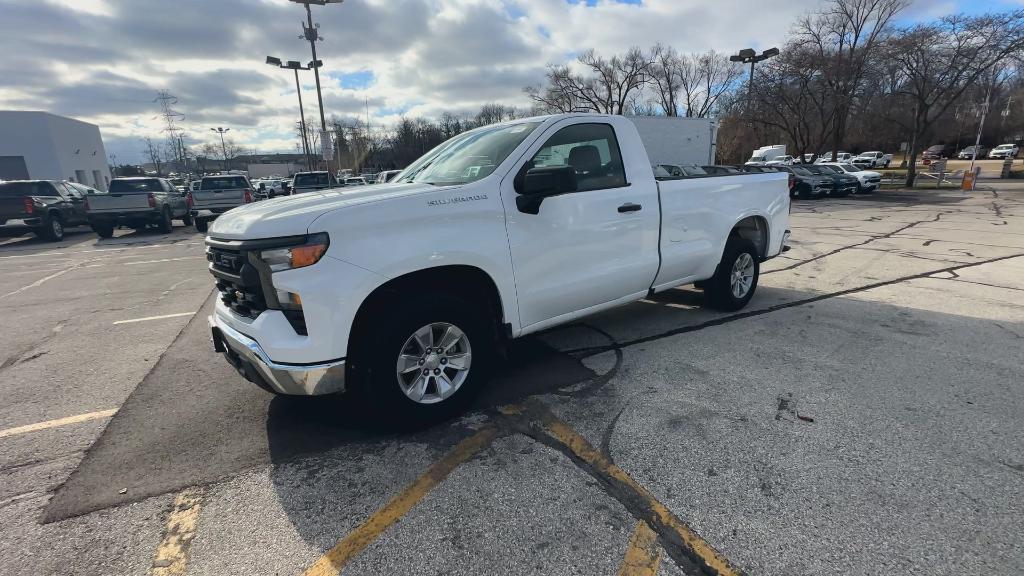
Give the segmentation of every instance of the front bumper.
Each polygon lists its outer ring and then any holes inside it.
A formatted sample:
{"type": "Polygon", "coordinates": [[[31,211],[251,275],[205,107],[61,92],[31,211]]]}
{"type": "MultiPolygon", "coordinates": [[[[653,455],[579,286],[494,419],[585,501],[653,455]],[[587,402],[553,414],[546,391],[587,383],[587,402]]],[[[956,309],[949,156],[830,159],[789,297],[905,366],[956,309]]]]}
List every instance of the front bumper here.
{"type": "Polygon", "coordinates": [[[234,329],[214,315],[208,318],[215,351],[222,353],[228,361],[246,379],[268,390],[287,395],[320,395],[345,391],[346,360],[342,359],[314,364],[281,364],[272,362],[257,342],[234,329]]]}

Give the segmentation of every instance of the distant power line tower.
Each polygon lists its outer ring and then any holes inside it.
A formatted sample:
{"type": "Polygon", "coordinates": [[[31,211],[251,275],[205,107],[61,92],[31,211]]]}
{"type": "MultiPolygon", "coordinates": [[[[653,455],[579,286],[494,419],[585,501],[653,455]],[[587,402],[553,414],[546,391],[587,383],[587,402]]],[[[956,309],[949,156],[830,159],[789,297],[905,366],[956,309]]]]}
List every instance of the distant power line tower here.
{"type": "Polygon", "coordinates": [[[167,134],[167,138],[171,148],[174,152],[174,158],[184,169],[187,160],[182,137],[182,129],[175,125],[176,122],[184,119],[185,115],[173,109],[172,106],[178,103],[178,98],[170,94],[168,90],[158,90],[158,96],[153,102],[159,102],[166,127],[162,130],[167,134]]]}

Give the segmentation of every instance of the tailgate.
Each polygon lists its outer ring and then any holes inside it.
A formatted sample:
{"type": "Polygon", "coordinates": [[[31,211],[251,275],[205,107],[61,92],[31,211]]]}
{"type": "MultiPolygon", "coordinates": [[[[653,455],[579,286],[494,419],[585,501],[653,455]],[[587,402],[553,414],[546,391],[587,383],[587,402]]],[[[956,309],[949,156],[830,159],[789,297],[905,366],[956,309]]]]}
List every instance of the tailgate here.
{"type": "Polygon", "coordinates": [[[88,196],[89,212],[91,214],[142,212],[154,210],[149,203],[149,192],[144,192],[93,194],[88,196]]]}
{"type": "Polygon", "coordinates": [[[24,209],[25,201],[25,197],[0,197],[0,224],[3,224],[6,220],[13,219],[22,219],[30,216],[26,214],[24,209]]]}
{"type": "Polygon", "coordinates": [[[219,208],[229,208],[239,206],[245,203],[244,200],[245,189],[214,189],[210,190],[200,190],[192,193],[193,201],[193,207],[196,209],[219,208]]]}

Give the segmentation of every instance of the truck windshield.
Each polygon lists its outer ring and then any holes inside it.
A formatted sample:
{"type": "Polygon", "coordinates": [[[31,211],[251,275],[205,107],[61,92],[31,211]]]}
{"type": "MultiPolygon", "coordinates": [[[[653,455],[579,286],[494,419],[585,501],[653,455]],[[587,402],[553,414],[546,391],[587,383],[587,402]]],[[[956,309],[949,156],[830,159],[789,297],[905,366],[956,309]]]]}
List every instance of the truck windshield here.
{"type": "Polygon", "coordinates": [[[245,178],[238,176],[228,177],[204,177],[200,186],[201,190],[236,189],[241,188],[249,188],[245,178]]]}
{"type": "Polygon", "coordinates": [[[8,182],[4,183],[0,183],[0,197],[44,196],[56,196],[56,193],[48,183],[44,182],[8,182]]]}
{"type": "Polygon", "coordinates": [[[447,141],[425,155],[411,165],[394,181],[405,182],[416,182],[437,185],[456,185],[469,183],[485,177],[492,173],[502,161],[532,133],[540,123],[532,122],[486,128],[459,135],[447,141]]]}
{"type": "Polygon", "coordinates": [[[155,191],[163,191],[158,180],[154,179],[122,180],[116,179],[110,182],[109,192],[116,193],[146,192],[155,191]]]}

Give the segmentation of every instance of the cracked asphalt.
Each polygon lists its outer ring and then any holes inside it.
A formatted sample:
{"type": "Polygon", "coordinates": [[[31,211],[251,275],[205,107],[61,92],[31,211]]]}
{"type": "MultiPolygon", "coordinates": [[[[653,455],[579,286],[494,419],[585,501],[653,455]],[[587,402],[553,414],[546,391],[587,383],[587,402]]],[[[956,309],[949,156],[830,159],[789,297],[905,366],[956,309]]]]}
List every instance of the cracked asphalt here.
{"type": "Polygon", "coordinates": [[[1024,573],[1024,368],[1024,186],[992,181],[976,192],[918,190],[795,203],[791,252],[764,264],[758,293],[747,309],[730,315],[704,309],[700,292],[687,288],[670,291],[524,340],[469,415],[418,433],[386,433],[340,399],[272,399],[234,374],[209,348],[203,317],[212,292],[198,233],[178,226],[172,234],[124,233],[102,242],[84,228],[53,245],[25,236],[0,237],[0,391],[0,574],[426,574],[903,574],[1024,573]]]}

